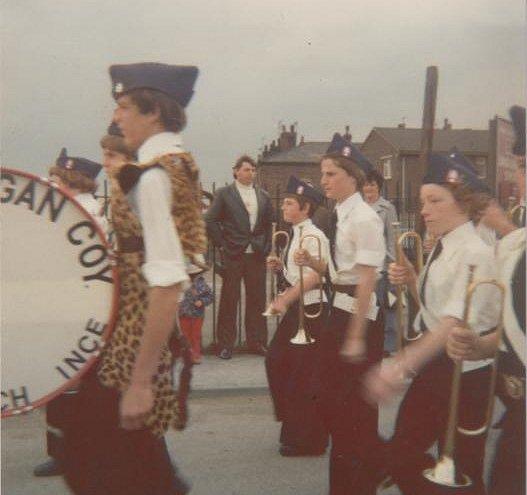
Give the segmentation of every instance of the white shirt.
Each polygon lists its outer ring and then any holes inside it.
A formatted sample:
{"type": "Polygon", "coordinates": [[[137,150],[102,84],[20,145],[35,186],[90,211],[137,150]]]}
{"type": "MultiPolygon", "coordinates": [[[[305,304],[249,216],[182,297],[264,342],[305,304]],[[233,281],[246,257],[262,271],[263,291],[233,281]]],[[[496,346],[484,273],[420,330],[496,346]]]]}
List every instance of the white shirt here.
{"type": "MultiPolygon", "coordinates": [[[[171,215],[172,195],[170,179],[166,171],[159,167],[154,167],[144,172],[136,184],[127,195],[132,208],[137,215],[142,225],[145,250],[145,261],[142,267],[143,274],[149,286],[170,286],[180,282],[185,282],[189,279],[186,269],[186,261],[178,234],[171,215]]],[[[181,137],[177,133],[163,132],[147,139],[138,150],[138,163],[145,163],[165,154],[173,154],[183,152],[181,137]]]]}
{"type": "MultiPolygon", "coordinates": [[[[496,264],[492,248],[479,237],[472,222],[467,222],[440,238],[444,249],[429,267],[425,290],[426,308],[420,300],[420,309],[414,324],[414,330],[419,331],[421,316],[428,330],[433,331],[444,317],[451,317],[462,320],[465,307],[465,298],[468,284],[469,266],[475,265],[474,281],[496,278],[496,264]]],[[[469,325],[475,332],[480,333],[493,329],[497,325],[499,317],[499,294],[496,288],[488,285],[478,287],[472,298],[471,307],[468,321],[469,325]]],[[[491,362],[491,360],[482,360],[478,361],[465,361],[463,365],[463,372],[479,368],[491,362]]],[[[429,256],[428,262],[419,276],[418,285],[418,294],[420,294],[424,276],[435,248],[429,256]]]]}
{"type": "MultiPolygon", "coordinates": [[[[356,270],[357,265],[373,266],[379,272],[383,266],[386,254],[385,243],[383,231],[383,222],[377,213],[363,199],[358,191],[336,206],[337,216],[337,224],[335,246],[335,254],[336,274],[332,262],[330,266],[330,275],[334,284],[351,285],[356,285],[360,283],[360,278],[356,270]]],[[[335,307],[350,313],[355,313],[357,308],[357,302],[355,298],[341,292],[336,292],[333,301],[335,307]]],[[[372,291],[367,318],[371,320],[376,320],[378,310],[375,293],[372,291]]]]}
{"type": "MultiPolygon", "coordinates": [[[[524,365],[526,364],[526,354],[527,350],[526,345],[525,327],[521,328],[522,323],[524,326],[526,322],[519,322],[514,310],[513,302],[511,281],[517,265],[526,248],[526,228],[521,228],[515,230],[506,236],[499,242],[497,250],[497,258],[499,274],[499,280],[504,284],[506,288],[504,310],[504,330],[506,335],[506,339],[514,352],[524,365]]],[[[503,344],[501,349],[507,349],[503,344]]]]}
{"type": "MultiPolygon", "coordinates": [[[[250,226],[250,230],[253,231],[256,223],[258,212],[258,206],[255,188],[253,185],[248,186],[243,184],[236,180],[235,185],[241,197],[243,203],[248,213],[249,217],[250,226]]],[[[245,251],[247,253],[252,253],[253,251],[251,244],[249,244],[245,251]]]]}
{"type": "Polygon", "coordinates": [[[475,228],[477,233],[484,242],[488,245],[492,247],[496,246],[497,240],[497,236],[496,231],[492,229],[486,225],[481,221],[480,221],[475,228]]]}
{"type": "Polygon", "coordinates": [[[356,265],[372,266],[380,269],[383,265],[386,252],[382,221],[375,211],[362,198],[358,191],[336,206],[337,216],[337,223],[335,253],[336,276],[331,279],[337,284],[355,285],[360,283],[359,276],[356,271],[356,265]]]}
{"type": "Polygon", "coordinates": [[[91,193],[81,193],[74,196],[74,199],[91,215],[103,232],[106,237],[108,234],[108,222],[106,218],[102,214],[102,208],[98,201],[94,197],[91,193]]]}
{"type": "MultiPolygon", "coordinates": [[[[299,249],[300,237],[300,227],[303,227],[302,236],[309,235],[315,235],[320,238],[321,246],[321,259],[327,262],[330,260],[330,252],[329,241],[323,232],[313,224],[312,220],[309,218],[293,226],[293,236],[289,247],[288,254],[283,273],[287,281],[293,286],[299,282],[300,267],[294,261],[294,252],[299,249]]],[[[317,241],[313,238],[306,238],[303,243],[303,248],[307,250],[310,255],[318,259],[319,255],[317,241]]],[[[319,303],[320,299],[320,289],[314,289],[305,293],[304,304],[306,305],[319,303]]],[[[309,272],[314,271],[310,268],[304,266],[303,270],[304,276],[309,272]]],[[[327,302],[326,296],[323,290],[323,301],[327,302]]]]}

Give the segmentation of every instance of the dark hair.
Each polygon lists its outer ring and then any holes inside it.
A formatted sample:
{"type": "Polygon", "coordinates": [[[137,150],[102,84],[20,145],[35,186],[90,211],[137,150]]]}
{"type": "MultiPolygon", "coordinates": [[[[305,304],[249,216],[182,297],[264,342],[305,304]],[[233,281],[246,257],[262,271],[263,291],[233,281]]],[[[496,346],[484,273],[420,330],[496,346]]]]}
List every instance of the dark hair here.
{"type": "Polygon", "coordinates": [[[185,128],[187,121],[185,112],[182,106],[174,99],[162,92],[146,88],[137,88],[126,93],[138,108],[141,114],[154,113],[157,109],[160,114],[160,120],[165,129],[176,133],[180,132],[185,128]]]}
{"type": "Polygon", "coordinates": [[[123,137],[107,134],[101,138],[100,143],[101,148],[105,149],[125,155],[129,159],[134,159],[134,153],[127,146],[123,137]]]}
{"type": "Polygon", "coordinates": [[[365,182],[368,183],[375,182],[378,187],[380,193],[381,191],[384,183],[384,179],[381,173],[374,169],[372,170],[366,174],[365,178],[365,182]]]}
{"type": "Polygon", "coordinates": [[[248,155],[241,155],[236,161],[233,167],[232,166],[233,172],[233,177],[236,178],[236,176],[235,171],[239,170],[243,164],[244,163],[248,163],[252,165],[252,166],[256,168],[256,162],[248,155]]]}
{"type": "Polygon", "coordinates": [[[323,156],[322,160],[327,159],[332,160],[335,165],[344,170],[351,176],[356,180],[357,186],[357,190],[360,191],[364,185],[365,179],[365,175],[361,168],[352,160],[343,156],[335,154],[328,154],[323,156]]]}
{"type": "Polygon", "coordinates": [[[97,187],[97,182],[93,179],[87,177],[76,170],[65,169],[55,165],[50,167],[49,171],[49,175],[56,175],[62,180],[67,187],[79,190],[84,193],[94,193],[97,187]]]}
{"type": "Polygon", "coordinates": [[[316,204],[310,199],[306,197],[291,193],[287,193],[284,198],[289,198],[294,199],[298,202],[300,209],[303,209],[307,203],[309,205],[308,212],[308,217],[311,218],[314,214],[319,205],[316,204]]]}

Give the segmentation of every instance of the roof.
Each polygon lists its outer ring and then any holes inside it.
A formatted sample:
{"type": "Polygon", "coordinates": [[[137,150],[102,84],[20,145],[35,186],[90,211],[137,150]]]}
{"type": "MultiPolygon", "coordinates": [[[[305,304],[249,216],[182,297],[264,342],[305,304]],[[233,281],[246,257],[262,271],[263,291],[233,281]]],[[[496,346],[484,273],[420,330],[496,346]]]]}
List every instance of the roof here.
{"type": "MultiPolygon", "coordinates": [[[[434,129],[433,146],[433,151],[446,152],[455,146],[463,153],[488,153],[489,130],[460,129],[434,129]]],[[[419,128],[396,128],[374,127],[372,132],[376,131],[398,150],[402,151],[419,153],[421,145],[421,134],[422,130],[419,128]]]]}
{"type": "MultiPolygon", "coordinates": [[[[281,151],[270,153],[261,159],[259,163],[319,163],[329,146],[330,142],[325,140],[324,142],[304,142],[295,147],[285,151],[281,151]]],[[[353,143],[360,148],[361,143],[353,143]]]]}

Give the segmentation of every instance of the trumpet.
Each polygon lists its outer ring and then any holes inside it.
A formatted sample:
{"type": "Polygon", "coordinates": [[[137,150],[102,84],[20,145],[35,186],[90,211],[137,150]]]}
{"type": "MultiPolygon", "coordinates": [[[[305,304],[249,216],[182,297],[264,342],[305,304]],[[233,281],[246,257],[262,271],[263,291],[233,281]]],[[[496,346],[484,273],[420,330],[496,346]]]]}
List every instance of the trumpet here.
{"type": "MultiPolygon", "coordinates": [[[[272,226],[271,249],[271,257],[279,258],[282,263],[284,262],[284,253],[279,257],[277,252],[276,241],[280,236],[284,236],[286,244],[286,246],[289,242],[289,234],[285,231],[276,231],[277,223],[273,221],[272,226]]],[[[273,310],[272,306],[272,302],[276,296],[276,273],[273,271],[271,275],[270,302],[268,302],[266,311],[262,315],[266,317],[279,316],[279,313],[273,310]]]]}
{"type": "MultiPolygon", "coordinates": [[[[290,343],[298,345],[307,345],[315,342],[315,340],[305,328],[305,318],[313,319],[319,317],[323,311],[323,290],[322,283],[319,284],[319,309],[314,313],[309,313],[305,311],[304,296],[304,291],[303,266],[299,266],[299,287],[300,291],[298,309],[299,307],[299,326],[297,332],[294,337],[290,339],[290,343]]],[[[302,235],[303,231],[303,226],[299,226],[299,238],[300,236],[299,248],[302,249],[304,241],[309,238],[316,239],[317,244],[319,260],[322,258],[322,247],[320,238],[317,236],[312,234],[302,235]]]]}
{"type": "MultiPolygon", "coordinates": [[[[409,231],[405,233],[400,234],[400,222],[394,222],[393,225],[397,233],[396,254],[396,261],[398,265],[404,265],[404,243],[406,239],[411,238],[415,239],[416,247],[416,269],[418,274],[423,270],[423,246],[422,239],[418,233],[413,231],[409,231]]],[[[400,350],[403,348],[406,341],[411,341],[416,340],[422,335],[419,333],[410,335],[405,323],[403,298],[404,288],[400,285],[396,285],[396,302],[397,324],[397,349],[400,350]]]]}
{"type": "Polygon", "coordinates": [[[434,468],[423,470],[423,476],[430,481],[437,484],[454,488],[471,487],[472,481],[468,475],[461,473],[456,465],[455,456],[455,439],[457,431],[466,436],[477,436],[486,433],[491,424],[494,404],[493,398],[497,380],[499,347],[503,333],[503,314],[505,299],[505,285],[493,279],[485,279],[473,282],[475,265],[470,265],[469,270],[469,280],[465,300],[465,305],[463,317],[463,326],[467,329],[471,300],[476,289],[482,285],[492,285],[498,288],[501,293],[501,305],[499,323],[496,330],[498,344],[493,361],[489,387],[489,397],[486,409],[485,421],[481,427],[473,430],[463,428],[458,425],[458,414],[463,362],[459,361],[455,363],[453,374],[446,434],[442,455],[434,468]]]}

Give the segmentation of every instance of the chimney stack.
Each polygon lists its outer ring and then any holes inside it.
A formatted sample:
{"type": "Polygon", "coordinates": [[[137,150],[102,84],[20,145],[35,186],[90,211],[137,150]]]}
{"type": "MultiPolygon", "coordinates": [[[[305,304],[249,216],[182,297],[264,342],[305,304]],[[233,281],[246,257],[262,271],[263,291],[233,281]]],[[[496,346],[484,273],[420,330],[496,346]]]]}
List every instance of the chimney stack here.
{"type": "Polygon", "coordinates": [[[350,127],[351,126],[347,125],[345,127],[345,132],[343,136],[343,137],[346,141],[351,142],[352,138],[352,136],[350,133],[350,127]]]}
{"type": "Polygon", "coordinates": [[[278,147],[280,151],[285,151],[290,149],[296,147],[296,142],[297,136],[294,125],[291,125],[289,131],[286,130],[286,126],[284,124],[282,127],[282,131],[279,137],[278,142],[278,147]]]}

